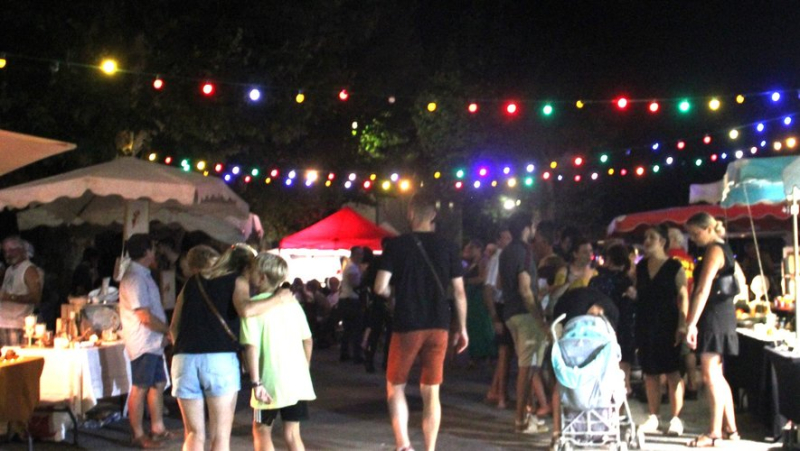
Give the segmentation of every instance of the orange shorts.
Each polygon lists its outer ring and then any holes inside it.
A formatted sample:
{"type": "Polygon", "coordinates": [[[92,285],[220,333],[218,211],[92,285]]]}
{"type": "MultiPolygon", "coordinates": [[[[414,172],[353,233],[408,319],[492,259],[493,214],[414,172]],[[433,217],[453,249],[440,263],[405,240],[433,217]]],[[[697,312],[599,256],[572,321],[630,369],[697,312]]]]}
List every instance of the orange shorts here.
{"type": "Polygon", "coordinates": [[[441,329],[428,329],[416,331],[393,333],[391,339],[387,369],[387,381],[394,385],[406,384],[408,377],[417,355],[420,355],[421,370],[420,383],[426,385],[440,385],[443,380],[443,366],[448,344],[448,331],[441,329]]]}

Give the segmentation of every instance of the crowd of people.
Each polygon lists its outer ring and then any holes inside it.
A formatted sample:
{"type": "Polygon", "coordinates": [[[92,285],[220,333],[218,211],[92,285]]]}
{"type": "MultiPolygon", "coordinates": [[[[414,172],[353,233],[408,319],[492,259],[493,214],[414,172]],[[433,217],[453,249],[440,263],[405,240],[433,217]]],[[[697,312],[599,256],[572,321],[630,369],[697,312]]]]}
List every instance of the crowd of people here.
{"type": "MultiPolygon", "coordinates": [[[[689,238],[704,251],[697,264],[687,252],[684,231],[655,225],[646,231],[641,249],[619,240],[608,240],[596,256],[593,243],[572,227],[559,228],[550,221],[537,222],[529,212],[517,212],[500,227],[489,244],[473,237],[460,252],[453,240],[435,232],[436,203],[424,194],[413,197],[407,212],[412,231],[384,242],[381,256],[366,247],[354,247],[338,278],[287,282],[288,264],[281,258],[240,243],[221,253],[207,245],[197,245],[181,256],[171,245],[141,234],[131,236],[124,247],[132,260],[119,284],[122,333],[134,380],[127,404],[134,446],[153,448],[172,437],[163,422],[163,395],[170,370],[173,396],[178,400],[185,428],[184,450],[228,449],[238,391],[250,387],[255,449],[274,449],[270,431],[277,416],[283,418],[285,442],[294,450],[303,449],[299,423],[308,419],[308,402],[316,399],[309,368],[313,350],[338,346],[339,361],[363,365],[368,373],[376,372],[375,359],[382,353],[381,367],[386,373],[386,396],[397,449],[412,450],[408,429],[409,408],[404,393],[415,360],[419,360],[425,449],[435,448],[441,416],[439,393],[447,353],[468,350],[470,366],[495,365],[485,400],[501,409],[508,408],[511,390],[515,399],[515,432],[546,434],[545,418],[553,416],[553,435],[559,434],[559,395],[549,363],[551,322],[560,315],[602,314],[612,322],[622,351],[620,367],[625,376],[625,390],[632,395],[631,369],[641,368],[649,415],[639,427],[650,434],[661,429],[660,405],[665,392],[671,406],[664,433],[683,434],[680,416],[684,400],[698,397],[697,358],[711,408],[709,431],[691,442],[698,447],[714,446],[717,440],[738,438],[731,393],[722,371],[724,356],[738,353],[732,293],[721,280],[741,274],[717,221],[705,213],[691,218],[686,227],[689,238]],[[151,269],[161,266],[178,267],[181,287],[173,309],[165,307],[151,269]],[[517,377],[510,391],[508,379],[515,365],[517,377]],[[145,408],[149,411],[150,426],[144,427],[145,408]]],[[[33,249],[17,236],[3,240],[4,272],[0,308],[0,345],[19,345],[22,339],[22,319],[41,303],[44,275],[30,260],[33,249]]],[[[72,291],[82,296],[98,285],[98,252],[90,247],[74,272],[72,291]]]]}

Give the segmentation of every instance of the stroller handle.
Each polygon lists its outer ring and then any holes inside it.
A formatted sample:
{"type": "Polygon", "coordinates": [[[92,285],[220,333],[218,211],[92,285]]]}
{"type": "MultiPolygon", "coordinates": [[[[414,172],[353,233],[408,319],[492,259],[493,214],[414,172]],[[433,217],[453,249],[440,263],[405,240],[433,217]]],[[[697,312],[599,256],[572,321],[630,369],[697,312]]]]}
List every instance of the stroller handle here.
{"type": "Polygon", "coordinates": [[[557,332],[555,327],[565,319],[567,315],[566,314],[562,314],[556,318],[553,322],[550,329],[551,329],[551,333],[553,338],[553,340],[558,340],[557,332]]]}

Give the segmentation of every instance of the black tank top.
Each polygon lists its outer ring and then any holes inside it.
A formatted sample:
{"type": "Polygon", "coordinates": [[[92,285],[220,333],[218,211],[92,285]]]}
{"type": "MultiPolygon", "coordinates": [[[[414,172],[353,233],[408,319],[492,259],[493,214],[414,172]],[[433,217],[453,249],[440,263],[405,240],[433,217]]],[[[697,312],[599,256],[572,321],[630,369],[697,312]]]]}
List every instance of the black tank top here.
{"type": "MultiPolygon", "coordinates": [[[[239,346],[225,331],[216,316],[212,313],[197,286],[196,277],[191,277],[183,288],[183,308],[181,313],[179,333],[174,346],[174,354],[196,354],[205,353],[236,352],[239,346]]],[[[209,280],[200,278],[208,295],[232,332],[238,339],[240,330],[240,321],[233,304],[233,294],[238,274],[235,273],[209,280]]]]}

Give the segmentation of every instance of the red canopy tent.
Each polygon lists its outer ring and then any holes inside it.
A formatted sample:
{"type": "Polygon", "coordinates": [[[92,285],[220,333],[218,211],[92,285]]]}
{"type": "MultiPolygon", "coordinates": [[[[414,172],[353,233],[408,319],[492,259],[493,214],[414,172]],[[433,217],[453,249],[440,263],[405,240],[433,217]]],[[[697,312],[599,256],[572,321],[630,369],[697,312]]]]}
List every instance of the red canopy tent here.
{"type": "Polygon", "coordinates": [[[377,226],[348,207],[344,207],[339,211],[296,233],[281,239],[279,247],[283,249],[307,249],[328,250],[349,249],[355,246],[366,246],[373,250],[382,250],[381,242],[382,238],[396,236],[383,228],[377,226]]]}
{"type": "Polygon", "coordinates": [[[750,231],[750,214],[752,213],[753,220],[757,231],[779,231],[788,230],[790,225],[790,214],[782,205],[774,204],[756,204],[750,206],[750,210],[745,206],[736,206],[725,208],[718,205],[695,205],[643,212],[619,216],[608,225],[608,235],[621,234],[643,234],[647,227],[663,223],[683,227],[691,216],[700,212],[706,212],[718,219],[722,219],[725,224],[729,234],[745,233],[750,231]]]}

